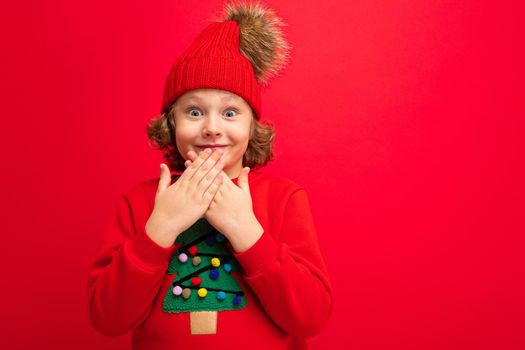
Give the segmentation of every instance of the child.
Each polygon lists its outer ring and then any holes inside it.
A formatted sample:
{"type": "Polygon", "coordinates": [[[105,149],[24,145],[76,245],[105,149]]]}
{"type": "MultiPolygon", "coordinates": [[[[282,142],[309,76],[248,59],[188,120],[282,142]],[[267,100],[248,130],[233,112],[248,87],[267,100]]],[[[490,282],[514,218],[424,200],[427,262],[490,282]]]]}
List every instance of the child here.
{"type": "Polygon", "coordinates": [[[284,67],[289,47],[283,38],[279,27],[282,23],[271,10],[256,4],[227,4],[225,17],[207,26],[175,63],[166,81],[161,116],[148,125],[148,135],[162,150],[175,175],[171,175],[166,164],[161,164],[160,178],[143,181],[121,196],[105,232],[104,244],[93,261],[88,277],[89,316],[93,327],[101,333],[110,336],[120,336],[132,330],[132,349],[209,349],[307,349],[306,339],[318,333],[330,317],[332,309],[332,292],[325,264],[319,249],[316,231],[305,190],[291,180],[259,171],[272,157],[273,129],[261,121],[260,86],[284,67]]]}

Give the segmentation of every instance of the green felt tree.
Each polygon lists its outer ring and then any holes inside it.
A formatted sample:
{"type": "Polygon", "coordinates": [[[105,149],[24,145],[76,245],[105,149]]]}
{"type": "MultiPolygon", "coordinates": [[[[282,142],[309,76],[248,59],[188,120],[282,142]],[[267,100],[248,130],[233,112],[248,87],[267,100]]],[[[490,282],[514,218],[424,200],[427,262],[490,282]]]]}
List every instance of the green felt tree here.
{"type": "Polygon", "coordinates": [[[225,244],[228,240],[202,217],[188,229],[179,235],[176,242],[181,245],[170,260],[167,273],[174,275],[173,281],[163,301],[163,311],[177,313],[190,312],[192,334],[207,334],[216,332],[217,311],[243,309],[247,304],[244,293],[235,278],[231,275],[231,271],[239,271],[239,264],[225,244]]]}

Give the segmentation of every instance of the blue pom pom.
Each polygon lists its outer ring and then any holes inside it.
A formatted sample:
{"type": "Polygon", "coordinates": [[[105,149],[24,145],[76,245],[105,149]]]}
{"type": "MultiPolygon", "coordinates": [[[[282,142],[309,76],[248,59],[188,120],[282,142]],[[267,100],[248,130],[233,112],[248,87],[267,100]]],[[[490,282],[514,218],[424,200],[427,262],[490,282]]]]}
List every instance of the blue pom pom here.
{"type": "Polygon", "coordinates": [[[211,271],[210,269],[210,273],[209,275],[212,280],[216,280],[217,279],[219,275],[219,271],[216,269],[212,269],[211,271]]]}
{"type": "Polygon", "coordinates": [[[223,266],[224,270],[229,273],[230,272],[232,271],[232,267],[231,264],[227,263],[226,262],[223,266]]]}
{"type": "Polygon", "coordinates": [[[223,291],[219,291],[218,293],[217,291],[217,299],[222,301],[223,300],[225,299],[225,293],[223,291]]]}
{"type": "Polygon", "coordinates": [[[224,235],[220,234],[222,233],[217,233],[215,237],[215,240],[218,242],[223,242],[225,239],[224,235]]]}
{"type": "Polygon", "coordinates": [[[209,246],[213,246],[215,242],[215,240],[213,236],[210,236],[206,238],[206,242],[209,246]]]}
{"type": "Polygon", "coordinates": [[[239,305],[240,304],[242,299],[241,300],[241,296],[237,295],[236,295],[233,300],[233,304],[235,305],[239,305]]]}

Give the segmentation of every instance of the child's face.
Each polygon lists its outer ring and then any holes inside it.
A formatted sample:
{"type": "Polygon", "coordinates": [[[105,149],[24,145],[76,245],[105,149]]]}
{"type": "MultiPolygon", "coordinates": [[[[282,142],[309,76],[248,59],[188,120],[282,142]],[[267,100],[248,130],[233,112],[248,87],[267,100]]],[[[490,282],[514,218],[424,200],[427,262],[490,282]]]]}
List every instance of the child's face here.
{"type": "Polygon", "coordinates": [[[177,148],[184,159],[188,159],[187,151],[193,150],[197,154],[205,149],[204,145],[219,145],[224,154],[223,158],[225,162],[223,170],[231,178],[238,177],[242,169],[242,158],[248,146],[253,115],[250,107],[244,99],[237,95],[228,91],[213,89],[196,89],[187,92],[179,97],[174,105],[175,113],[175,135],[177,148]]]}

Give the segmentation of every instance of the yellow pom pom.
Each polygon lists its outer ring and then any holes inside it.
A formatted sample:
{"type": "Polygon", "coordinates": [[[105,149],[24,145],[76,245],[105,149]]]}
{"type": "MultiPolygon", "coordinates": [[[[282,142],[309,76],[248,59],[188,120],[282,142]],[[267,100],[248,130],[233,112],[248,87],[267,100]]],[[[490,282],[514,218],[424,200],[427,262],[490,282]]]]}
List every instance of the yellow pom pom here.
{"type": "Polygon", "coordinates": [[[212,266],[217,267],[221,266],[220,265],[220,260],[217,258],[212,258],[211,261],[212,266]]]}
{"type": "Polygon", "coordinates": [[[206,288],[200,288],[198,291],[198,295],[202,298],[203,298],[207,295],[207,291],[206,288]]]}

